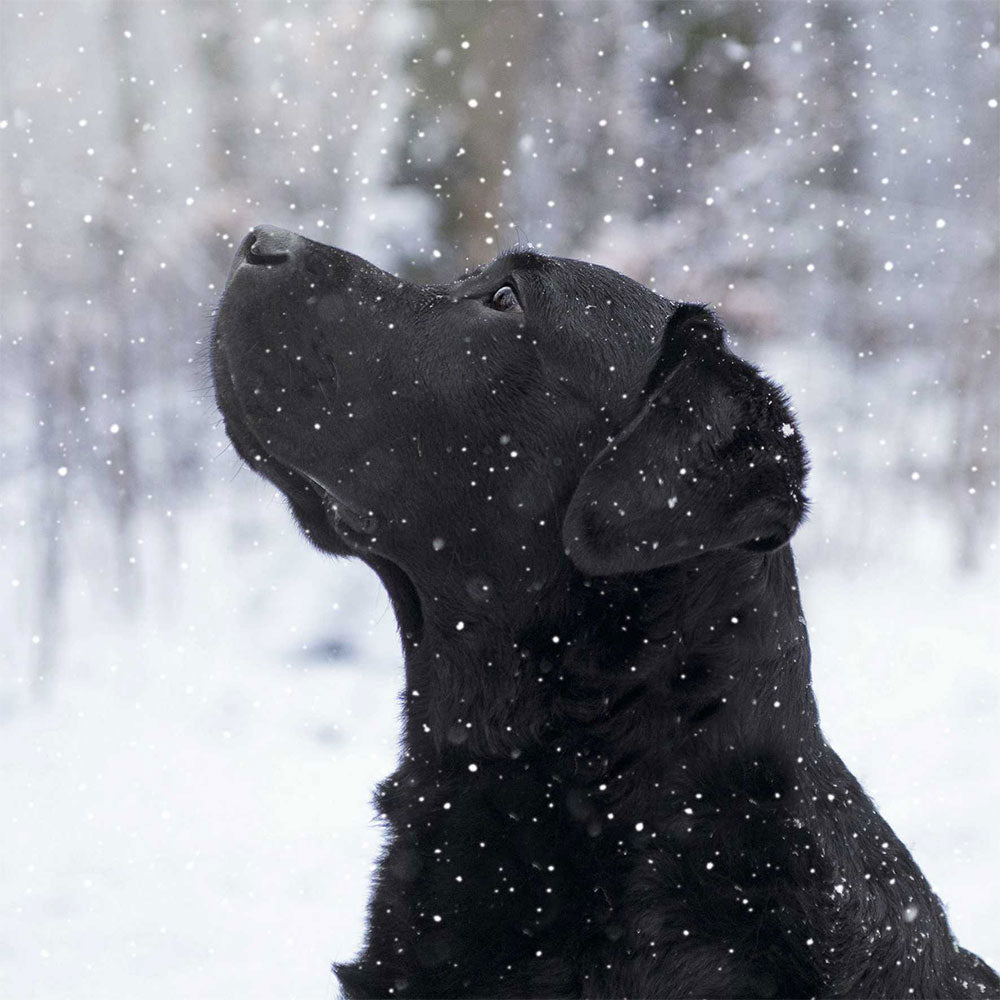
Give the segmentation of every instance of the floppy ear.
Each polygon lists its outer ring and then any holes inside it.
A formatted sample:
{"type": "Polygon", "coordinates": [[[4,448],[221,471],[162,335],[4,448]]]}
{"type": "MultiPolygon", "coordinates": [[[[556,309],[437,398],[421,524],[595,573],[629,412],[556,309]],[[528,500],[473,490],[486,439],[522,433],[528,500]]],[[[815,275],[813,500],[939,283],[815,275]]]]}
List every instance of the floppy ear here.
{"type": "Polygon", "coordinates": [[[734,356],[724,344],[724,331],[714,315],[703,306],[681,304],[669,319],[658,360],[645,391],[646,400],[637,417],[601,451],[584,473],[570,502],[563,526],[564,549],[578,568],[591,575],[644,572],[722,548],[771,551],[787,543],[805,514],[807,502],[802,490],[807,467],[805,451],[783,392],[749,364],[734,356]]]}

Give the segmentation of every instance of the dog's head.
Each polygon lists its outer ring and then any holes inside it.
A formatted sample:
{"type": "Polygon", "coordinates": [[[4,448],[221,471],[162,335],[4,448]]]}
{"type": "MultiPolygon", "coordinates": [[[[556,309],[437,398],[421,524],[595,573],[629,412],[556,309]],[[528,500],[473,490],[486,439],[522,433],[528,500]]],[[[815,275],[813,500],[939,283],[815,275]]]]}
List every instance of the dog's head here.
{"type": "Polygon", "coordinates": [[[540,589],[572,567],[594,577],[645,572],[720,549],[770,550],[787,543],[804,513],[805,454],[786,400],[773,384],[727,349],[719,322],[702,306],[677,305],[616,272],[584,262],[514,250],[444,286],[410,284],[350,254],[273,227],[257,227],[239,247],[214,326],[213,371],[227,430],[240,456],[284,491],[301,526],[314,543],[330,553],[361,555],[382,571],[391,564],[415,583],[459,579],[472,599],[487,601],[498,588],[540,589]]]}

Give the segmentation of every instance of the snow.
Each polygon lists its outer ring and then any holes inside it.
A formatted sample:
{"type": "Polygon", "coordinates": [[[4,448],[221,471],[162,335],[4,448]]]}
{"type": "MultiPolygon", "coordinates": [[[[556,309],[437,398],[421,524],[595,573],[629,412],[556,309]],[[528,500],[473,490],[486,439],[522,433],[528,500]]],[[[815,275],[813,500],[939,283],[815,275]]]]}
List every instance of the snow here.
{"type": "MultiPolygon", "coordinates": [[[[85,592],[94,567],[78,566],[70,586],[69,633],[63,668],[45,702],[32,701],[19,662],[9,655],[4,675],[16,682],[1,689],[0,759],[4,760],[3,878],[0,882],[0,995],[15,997],[334,997],[330,962],[349,958],[361,943],[366,897],[382,834],[369,801],[374,785],[394,767],[402,673],[393,617],[376,578],[358,563],[331,560],[310,549],[267,486],[241,474],[231,483],[228,472],[203,507],[182,522],[175,559],[187,566],[168,615],[161,606],[130,622],[95,619],[85,592]]],[[[815,686],[827,735],[915,856],[946,905],[959,941],[996,964],[1000,924],[991,887],[1000,876],[995,842],[1000,819],[1000,792],[983,767],[1000,756],[1000,690],[995,578],[956,578],[938,567],[936,551],[846,571],[823,559],[806,526],[799,563],[814,652],[815,686]]],[[[150,531],[146,566],[162,564],[150,531]]]]}
{"type": "Polygon", "coordinates": [[[996,845],[1000,819],[1000,792],[990,763],[1000,758],[1000,671],[997,667],[1000,627],[996,614],[1000,594],[995,575],[958,580],[926,560],[916,566],[906,562],[892,567],[860,568],[848,575],[831,570],[801,576],[802,592],[813,651],[814,684],[825,734],[914,856],[946,908],[957,940],[995,966],[1000,956],[1000,919],[990,887],[1000,874],[996,845]]]}
{"type": "Polygon", "coordinates": [[[293,4],[278,18],[270,3],[143,5],[117,2],[97,19],[88,4],[0,5],[6,47],[2,195],[4,242],[0,480],[0,997],[335,996],[329,963],[356,950],[380,832],[369,803],[373,785],[394,766],[401,671],[392,615],[375,579],[359,564],[335,563],[310,550],[273,493],[224,454],[211,394],[193,389],[218,293],[241,234],[266,219],[354,251],[403,276],[441,280],[522,237],[543,250],[611,265],[677,299],[712,302],[733,332],[734,347],[788,388],[813,459],[811,520],[795,540],[814,650],[816,688],[827,733],[925,869],[964,944],[1000,964],[998,882],[1000,680],[998,676],[995,387],[998,53],[984,5],[764,5],[737,19],[712,5],[569,5],[530,30],[503,5],[392,5],[293,4]]]}
{"type": "Polygon", "coordinates": [[[73,636],[48,704],[33,704],[6,688],[0,737],[5,803],[0,823],[4,874],[0,884],[0,995],[14,997],[335,996],[329,962],[350,955],[360,944],[369,873],[382,836],[369,805],[372,788],[394,765],[397,726],[396,697],[401,678],[392,619],[376,579],[360,565],[333,565],[308,549],[278,505],[267,497],[261,510],[274,548],[262,553],[234,547],[224,508],[205,509],[181,542],[190,569],[171,622],[151,611],[133,623],[86,621],[76,600],[73,636]],[[344,651],[334,659],[309,648],[299,633],[344,651]]]}

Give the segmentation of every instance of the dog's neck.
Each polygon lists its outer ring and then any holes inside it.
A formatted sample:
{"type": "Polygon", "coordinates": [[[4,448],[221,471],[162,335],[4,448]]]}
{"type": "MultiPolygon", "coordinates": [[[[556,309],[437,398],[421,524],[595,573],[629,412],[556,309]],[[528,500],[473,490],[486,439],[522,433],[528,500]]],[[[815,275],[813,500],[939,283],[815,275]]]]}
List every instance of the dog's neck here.
{"type": "Polygon", "coordinates": [[[516,620],[509,610],[525,608],[524,598],[506,601],[500,592],[483,601],[466,579],[434,594],[416,588],[419,612],[397,576],[381,572],[393,600],[404,641],[406,668],[404,755],[431,770],[463,769],[483,761],[540,757],[563,762],[578,777],[589,772],[597,783],[624,769],[637,777],[660,764],[649,757],[676,755],[680,749],[711,753],[738,738],[750,749],[755,741],[786,739],[790,753],[819,737],[809,678],[809,650],[791,551],[786,549],[768,555],[725,551],[642,576],[585,580],[565,565],[564,576],[535,593],[530,618],[516,620]],[[597,657],[593,650],[619,650],[614,660],[597,657]]]}

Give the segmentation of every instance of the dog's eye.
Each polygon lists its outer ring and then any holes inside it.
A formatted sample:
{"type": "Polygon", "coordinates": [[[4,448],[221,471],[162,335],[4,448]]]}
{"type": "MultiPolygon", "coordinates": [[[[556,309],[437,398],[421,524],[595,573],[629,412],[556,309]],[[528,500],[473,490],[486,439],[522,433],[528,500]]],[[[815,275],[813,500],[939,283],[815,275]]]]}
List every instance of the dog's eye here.
{"type": "Polygon", "coordinates": [[[498,289],[494,294],[491,300],[491,306],[495,309],[502,311],[520,310],[520,304],[515,291],[511,286],[505,285],[498,289]]]}

